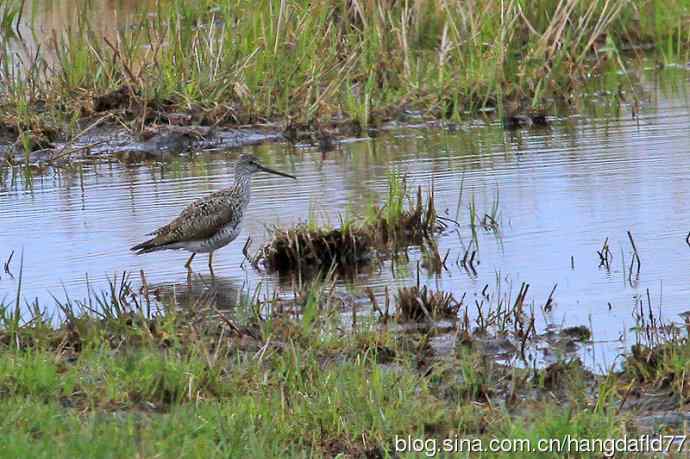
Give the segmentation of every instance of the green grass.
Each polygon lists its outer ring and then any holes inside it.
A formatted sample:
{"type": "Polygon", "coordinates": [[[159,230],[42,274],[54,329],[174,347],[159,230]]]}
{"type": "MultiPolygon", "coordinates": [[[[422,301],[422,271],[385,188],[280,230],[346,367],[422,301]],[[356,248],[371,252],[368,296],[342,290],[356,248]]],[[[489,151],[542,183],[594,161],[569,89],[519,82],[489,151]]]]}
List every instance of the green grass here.
{"type": "MultiPolygon", "coordinates": [[[[477,366],[478,356],[468,353],[459,355],[460,373],[448,372],[456,380],[455,395],[443,399],[435,388],[443,379],[425,378],[410,365],[415,356],[401,353],[393,366],[377,363],[376,351],[366,347],[343,358],[332,358],[323,348],[316,350],[291,342],[283,351],[271,351],[261,361],[244,352],[231,353],[219,363],[222,371],[211,369],[203,358],[144,347],[127,353],[105,348],[89,350],[68,363],[52,352],[21,351],[5,349],[0,353],[0,406],[7,415],[0,420],[3,435],[0,444],[2,457],[150,457],[155,455],[186,457],[331,457],[340,453],[348,457],[359,457],[369,452],[391,457],[396,435],[439,439],[456,432],[488,439],[493,436],[535,438],[568,434],[607,437],[619,432],[620,423],[609,414],[583,410],[576,413],[552,403],[541,404],[529,424],[511,417],[507,410],[466,412],[481,391],[496,383],[492,374],[477,366]],[[487,432],[473,430],[490,419],[497,423],[487,432]]],[[[346,350],[361,341],[349,336],[346,350]]]]}
{"type": "Polygon", "coordinates": [[[676,337],[670,340],[654,346],[644,345],[635,346],[630,356],[625,360],[625,376],[638,384],[654,387],[662,387],[667,389],[683,403],[690,399],[690,345],[687,338],[676,337]]]}
{"type": "Polygon", "coordinates": [[[303,285],[289,311],[247,300],[229,320],[208,304],[166,306],[153,312],[131,308],[132,292],[127,276],[112,280],[110,289],[95,295],[90,304],[100,304],[99,315],[88,309],[86,303],[66,300],[58,305],[62,316],[49,318],[41,307],[15,314],[12,304],[4,304],[0,324],[0,408],[5,414],[0,420],[0,457],[396,457],[396,438],[409,436],[438,442],[455,436],[480,439],[575,435],[605,438],[621,434],[625,420],[614,408],[621,395],[612,378],[601,380],[598,392],[587,388],[595,382],[578,366],[560,366],[558,390],[553,394],[542,371],[502,366],[464,344],[444,355],[435,355],[425,333],[401,334],[365,314],[350,327],[343,327],[341,301],[334,301],[331,276],[303,285]]]}
{"type": "MultiPolygon", "coordinates": [[[[14,457],[12,445],[20,451],[29,446],[22,441],[24,432],[64,444],[63,455],[68,457],[82,451],[97,451],[97,444],[117,445],[131,443],[116,455],[120,457],[177,451],[189,457],[233,455],[239,458],[255,449],[260,458],[298,449],[319,451],[331,447],[354,448],[365,434],[372,446],[385,444],[393,432],[401,429],[415,431],[437,417],[423,392],[418,394],[418,377],[409,371],[395,372],[372,364],[367,357],[322,368],[317,358],[307,350],[292,347],[283,355],[272,356],[261,363],[232,361],[222,379],[210,373],[202,359],[183,359],[148,349],[133,355],[112,355],[104,350],[81,355],[77,361],[61,371],[52,354],[3,354],[0,381],[5,405],[15,404],[16,418],[4,419],[5,452],[14,457]],[[63,399],[76,399],[77,407],[67,409],[61,405],[63,399]],[[88,412],[85,425],[77,429],[83,411],[88,412]],[[91,433],[94,437],[94,446],[87,441],[91,433]],[[36,416],[34,406],[44,417],[36,416]],[[334,444],[323,444],[324,439],[334,444]]],[[[31,451],[41,451],[40,443],[31,445],[31,451]]]]}
{"type": "MultiPolygon", "coordinates": [[[[606,1],[565,0],[464,2],[356,0],[352,2],[289,0],[203,0],[192,3],[179,0],[161,0],[150,17],[136,16],[116,31],[116,38],[107,39],[90,25],[91,13],[89,2],[81,3],[74,27],[45,41],[39,55],[29,56],[8,52],[21,47],[21,38],[5,33],[0,79],[3,83],[2,123],[18,131],[50,129],[75,133],[78,119],[94,112],[97,97],[128,85],[135,93],[117,104],[121,118],[135,128],[154,120],[165,121],[165,112],[182,111],[194,114],[194,122],[236,124],[271,121],[319,128],[336,117],[363,127],[397,116],[405,108],[419,109],[428,117],[462,118],[484,107],[496,107],[499,112],[540,108],[554,100],[566,101],[594,76],[614,74],[624,66],[621,51],[627,45],[652,44],[663,62],[686,62],[690,37],[682,22],[690,11],[690,1],[615,0],[606,1]],[[16,71],[16,57],[35,64],[16,71]]],[[[19,17],[17,1],[0,9],[0,27],[10,32],[19,17]]]]}

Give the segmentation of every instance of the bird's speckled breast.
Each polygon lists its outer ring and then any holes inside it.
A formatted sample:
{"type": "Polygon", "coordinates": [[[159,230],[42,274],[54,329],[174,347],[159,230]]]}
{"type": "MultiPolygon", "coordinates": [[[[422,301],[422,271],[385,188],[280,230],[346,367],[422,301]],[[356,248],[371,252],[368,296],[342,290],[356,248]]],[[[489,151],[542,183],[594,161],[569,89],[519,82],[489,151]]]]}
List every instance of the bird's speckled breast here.
{"type": "Polygon", "coordinates": [[[239,183],[239,189],[232,190],[241,198],[239,200],[229,199],[227,205],[233,209],[232,214],[234,218],[208,239],[199,242],[199,246],[196,250],[189,248],[187,250],[198,252],[211,252],[226,246],[237,238],[241,230],[241,223],[250,198],[250,183],[245,181],[239,183]]]}
{"type": "Polygon", "coordinates": [[[193,240],[177,243],[171,246],[171,248],[183,249],[195,253],[208,253],[220,249],[235,240],[241,231],[241,224],[237,222],[235,223],[230,223],[222,227],[222,229],[209,238],[201,240],[193,240]]]}
{"type": "Polygon", "coordinates": [[[222,227],[223,228],[206,241],[206,245],[208,246],[208,251],[214,251],[228,244],[236,239],[239,234],[241,230],[241,226],[239,222],[230,223],[222,227]]]}

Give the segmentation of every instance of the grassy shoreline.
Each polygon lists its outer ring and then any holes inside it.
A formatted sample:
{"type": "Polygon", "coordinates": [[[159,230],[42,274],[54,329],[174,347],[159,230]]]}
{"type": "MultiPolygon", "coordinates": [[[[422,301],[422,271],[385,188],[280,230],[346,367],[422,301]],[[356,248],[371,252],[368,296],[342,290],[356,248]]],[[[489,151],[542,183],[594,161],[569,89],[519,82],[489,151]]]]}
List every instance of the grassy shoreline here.
{"type": "Polygon", "coordinates": [[[6,135],[30,146],[28,139],[75,136],[90,121],[112,113],[109,123],[120,124],[140,134],[148,124],[238,125],[272,123],[282,125],[288,138],[301,130],[352,133],[413,110],[432,118],[463,119],[488,108],[504,114],[551,111],[554,105],[569,105],[589,82],[603,75],[615,95],[633,85],[632,76],[624,72],[623,53],[640,57],[639,45],[649,46],[660,63],[687,61],[690,37],[682,25],[690,13],[690,3],[685,0],[666,2],[643,0],[584,1],[566,0],[464,2],[357,0],[352,2],[263,0],[259,2],[205,0],[193,3],[174,0],[158,2],[149,16],[136,16],[109,39],[89,25],[89,3],[81,4],[77,26],[42,43],[40,54],[22,55],[22,38],[14,32],[18,18],[33,22],[20,12],[21,1],[8,2],[0,11],[3,36],[0,69],[3,98],[0,108],[0,123],[6,135]]]}
{"type": "MultiPolygon", "coordinates": [[[[170,457],[400,457],[395,444],[408,437],[437,441],[458,438],[487,442],[494,438],[527,438],[535,443],[541,438],[617,438],[658,432],[682,434],[682,427],[646,426],[640,421],[642,413],[662,414],[686,405],[687,395],[686,373],[690,349],[686,339],[667,339],[653,347],[637,345],[621,369],[594,376],[576,360],[562,359],[544,368],[498,363],[483,350],[483,341],[507,339],[510,333],[458,332],[450,352],[438,352],[431,343],[436,335],[433,327],[404,332],[395,325],[411,319],[404,313],[385,321],[364,314],[350,327],[341,327],[343,308],[326,279],[306,286],[296,300],[280,306],[246,298],[230,316],[207,303],[182,304],[162,302],[160,308],[146,309],[145,293],[137,293],[125,282],[123,291],[102,292],[103,309],[98,313],[88,310],[88,303],[62,304],[60,321],[36,311],[24,319],[9,304],[0,308],[0,405],[7,414],[1,419],[0,457],[170,457]],[[664,401],[646,396],[647,392],[663,393],[664,401]]],[[[601,457],[600,451],[576,457],[601,457]]],[[[556,453],[544,453],[536,457],[561,457],[556,453]]],[[[513,457],[535,457],[525,451],[513,457]]],[[[401,457],[426,457],[421,453],[401,457]]],[[[480,457],[503,457],[487,453],[480,457]]]]}

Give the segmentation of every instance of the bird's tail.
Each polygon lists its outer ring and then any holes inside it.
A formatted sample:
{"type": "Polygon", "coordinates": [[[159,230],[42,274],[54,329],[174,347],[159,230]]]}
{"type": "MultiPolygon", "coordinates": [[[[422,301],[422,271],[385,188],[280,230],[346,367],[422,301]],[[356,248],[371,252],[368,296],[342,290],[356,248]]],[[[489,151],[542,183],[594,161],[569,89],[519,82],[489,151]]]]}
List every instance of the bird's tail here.
{"type": "Polygon", "coordinates": [[[152,238],[130,248],[131,251],[135,251],[137,255],[139,255],[156,251],[164,249],[157,243],[156,238],[152,238]]]}

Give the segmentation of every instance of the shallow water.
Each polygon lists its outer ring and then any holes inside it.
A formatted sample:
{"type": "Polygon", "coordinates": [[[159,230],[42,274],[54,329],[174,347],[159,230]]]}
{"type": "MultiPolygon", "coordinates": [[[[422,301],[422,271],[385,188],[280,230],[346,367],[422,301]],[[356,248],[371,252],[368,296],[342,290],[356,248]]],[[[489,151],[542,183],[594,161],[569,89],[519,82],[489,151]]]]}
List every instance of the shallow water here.
{"type": "MultiPolygon", "coordinates": [[[[610,365],[624,345],[620,340],[634,323],[632,312],[637,296],[650,297],[653,308],[665,321],[680,321],[678,314],[690,308],[690,247],[684,242],[690,228],[690,106],[683,90],[670,95],[650,84],[651,98],[635,121],[625,113],[619,117],[587,118],[576,116],[555,120],[550,128],[506,131],[497,123],[477,121],[461,125],[457,130],[410,128],[390,130],[373,139],[354,139],[340,144],[337,150],[323,154],[315,148],[274,144],[210,153],[200,152],[193,161],[185,157],[161,164],[128,166],[117,163],[84,166],[82,175],[54,172],[34,177],[30,186],[21,173],[0,185],[0,263],[15,251],[11,267],[14,278],[0,270],[0,300],[16,296],[20,258],[23,251],[23,299],[53,305],[52,294],[64,298],[63,287],[72,298],[87,297],[87,272],[92,289],[106,287],[106,275],[144,270],[150,284],[185,284],[185,253],[173,251],[137,256],[127,250],[158,226],[166,223],[194,198],[232,184],[233,162],[242,151],[254,152],[270,166],[299,176],[298,182],[266,174],[255,176],[253,194],[242,234],[234,243],[216,253],[214,267],[225,291],[240,287],[291,290],[288,284],[243,264],[242,246],[251,235],[253,252],[266,237],[265,225],[296,223],[316,214],[335,223],[338,212],[359,212],[386,190],[389,170],[405,172],[411,185],[435,186],[437,209],[461,224],[457,231],[452,227],[437,240],[442,257],[449,250],[448,271],[434,276],[421,269],[423,283],[453,292],[457,299],[467,292],[466,303],[472,304],[486,284],[494,292],[499,278],[503,292],[511,291],[513,299],[523,281],[530,284],[527,300],[536,306],[539,324],[592,325],[597,351],[589,355],[592,366],[610,365]],[[498,234],[480,229],[477,274],[471,275],[456,264],[471,238],[468,204],[474,198],[480,216],[489,212],[498,195],[500,228],[498,234]],[[632,231],[642,261],[639,279],[630,278],[627,269],[632,253],[626,230],[632,231]],[[613,257],[610,271],[599,267],[598,251],[607,236],[613,257]],[[555,283],[554,310],[546,315],[540,311],[555,283]],[[463,187],[460,213],[455,214],[463,187]]],[[[419,250],[412,247],[408,264],[365,270],[352,281],[341,280],[341,288],[356,293],[368,285],[380,295],[385,287],[414,284],[419,250]]],[[[198,255],[194,262],[196,272],[206,273],[206,256],[198,255]]]]}

